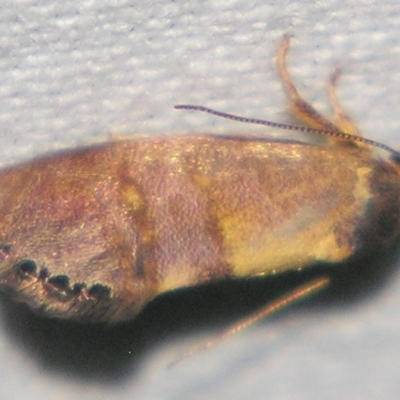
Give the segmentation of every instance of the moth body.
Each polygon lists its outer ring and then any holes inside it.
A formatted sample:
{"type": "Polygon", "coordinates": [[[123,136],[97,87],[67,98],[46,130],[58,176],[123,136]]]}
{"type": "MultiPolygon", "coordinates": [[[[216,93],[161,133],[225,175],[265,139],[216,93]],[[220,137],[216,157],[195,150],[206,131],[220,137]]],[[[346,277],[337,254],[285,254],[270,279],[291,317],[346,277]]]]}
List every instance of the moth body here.
{"type": "MultiPolygon", "coordinates": [[[[141,136],[48,156],[4,171],[0,175],[0,289],[47,316],[93,322],[103,321],[112,323],[132,318],[154,297],[167,291],[222,279],[258,276],[299,269],[321,262],[340,264],[372,246],[389,246],[398,239],[400,222],[400,186],[399,165],[391,159],[375,157],[369,145],[333,138],[319,145],[298,141],[272,140],[262,136],[231,135],[217,136],[199,134],[180,136],[141,136]]],[[[311,127],[360,136],[347,116],[341,115],[336,125],[328,122],[313,109],[305,107],[286,74],[283,64],[288,43],[283,42],[279,58],[281,75],[288,91],[297,116],[308,121],[311,127]]],[[[339,106],[331,98],[334,108],[339,106]]]]}

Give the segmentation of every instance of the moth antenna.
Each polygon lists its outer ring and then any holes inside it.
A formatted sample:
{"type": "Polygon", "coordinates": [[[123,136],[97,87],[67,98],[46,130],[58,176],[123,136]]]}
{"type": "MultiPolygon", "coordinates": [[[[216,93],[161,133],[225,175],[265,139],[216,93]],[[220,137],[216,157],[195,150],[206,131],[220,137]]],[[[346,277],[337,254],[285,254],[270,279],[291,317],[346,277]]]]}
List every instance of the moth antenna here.
{"type": "Polygon", "coordinates": [[[278,123],[272,121],[254,118],[244,117],[219,111],[202,106],[194,105],[175,105],[174,108],[186,110],[199,111],[211,114],[223,118],[229,119],[240,122],[262,125],[281,129],[321,135],[333,137],[355,142],[367,144],[386,151],[393,155],[396,162],[400,162],[400,152],[399,152],[384,144],[371,139],[366,138],[346,133],[339,130],[324,130],[303,126],[299,126],[282,123],[278,123]]]}

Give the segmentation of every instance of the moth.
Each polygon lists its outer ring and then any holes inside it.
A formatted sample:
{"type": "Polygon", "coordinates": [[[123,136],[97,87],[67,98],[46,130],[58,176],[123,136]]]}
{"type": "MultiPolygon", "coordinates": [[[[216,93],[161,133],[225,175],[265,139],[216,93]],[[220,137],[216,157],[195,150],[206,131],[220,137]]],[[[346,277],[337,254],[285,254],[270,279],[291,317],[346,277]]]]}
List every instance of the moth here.
{"type": "MultiPolygon", "coordinates": [[[[332,121],[322,115],[300,96],[285,66],[290,37],[285,36],[278,50],[278,69],[294,115],[306,123],[306,127],[290,128],[327,136],[322,143],[310,143],[305,140],[274,140],[263,135],[144,135],[54,154],[2,171],[0,177],[0,290],[45,316],[81,321],[113,323],[134,318],[152,299],[165,292],[228,278],[255,277],[306,268],[320,262],[336,265],[345,262],[368,248],[390,246],[398,239],[400,222],[400,170],[398,153],[384,145],[364,138],[338,102],[334,89],[338,74],[332,75],[328,85],[329,98],[334,112],[332,121]],[[377,146],[386,150],[385,156],[374,155],[377,146]]],[[[177,106],[177,108],[196,109],[239,120],[286,128],[286,125],[238,117],[195,106],[177,106]]],[[[324,280],[316,285],[323,286],[328,282],[324,280]]]]}

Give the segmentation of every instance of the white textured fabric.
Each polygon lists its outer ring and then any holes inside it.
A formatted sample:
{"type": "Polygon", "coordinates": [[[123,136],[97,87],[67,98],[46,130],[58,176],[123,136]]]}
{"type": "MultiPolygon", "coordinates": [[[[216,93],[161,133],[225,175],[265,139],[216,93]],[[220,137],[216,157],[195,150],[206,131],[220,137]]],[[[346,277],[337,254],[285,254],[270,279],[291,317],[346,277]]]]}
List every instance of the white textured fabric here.
{"type": "MultiPolygon", "coordinates": [[[[288,32],[294,35],[290,58],[291,69],[303,91],[321,110],[328,110],[325,92],[326,77],[335,65],[343,68],[343,76],[339,86],[340,97],[367,136],[399,149],[400,59],[400,4],[392,1],[277,1],[247,0],[226,1],[116,0],[93,1],[3,0],[0,9],[0,160],[3,167],[52,150],[104,140],[111,136],[147,132],[250,132],[258,128],[173,109],[173,104],[196,103],[247,116],[287,121],[284,97],[275,72],[274,58],[279,39],[288,32]]],[[[194,356],[171,369],[167,369],[167,364],[207,335],[215,325],[205,323],[198,329],[172,329],[158,325],[147,346],[142,336],[140,344],[129,346],[129,329],[135,330],[135,324],[121,328],[121,345],[114,353],[111,341],[118,343],[118,334],[93,332],[93,343],[89,330],[34,320],[4,302],[0,302],[0,399],[97,399],[183,400],[192,399],[400,399],[400,274],[393,273],[388,283],[359,302],[340,307],[302,308],[303,313],[292,313],[258,325],[210,350],[194,356]],[[130,351],[142,353],[131,361],[130,351]],[[94,342],[99,348],[87,350],[94,342]]],[[[143,319],[158,320],[148,315],[139,317],[137,324],[144,326],[143,319]]]]}

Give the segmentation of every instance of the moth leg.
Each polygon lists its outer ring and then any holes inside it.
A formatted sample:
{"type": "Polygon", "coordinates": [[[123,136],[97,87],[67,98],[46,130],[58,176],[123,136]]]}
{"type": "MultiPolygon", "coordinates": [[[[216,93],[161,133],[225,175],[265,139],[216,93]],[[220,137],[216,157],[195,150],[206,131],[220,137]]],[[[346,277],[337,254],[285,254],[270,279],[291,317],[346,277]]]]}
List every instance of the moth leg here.
{"type": "Polygon", "coordinates": [[[277,57],[277,65],[279,74],[285,90],[290,100],[290,109],[294,116],[312,128],[331,131],[339,131],[341,130],[321,114],[309,103],[300,95],[295,86],[291,77],[288,72],[286,58],[290,43],[290,36],[285,35],[279,47],[277,57]]]}
{"type": "Polygon", "coordinates": [[[328,83],[327,90],[329,100],[334,112],[334,118],[336,126],[342,131],[349,134],[362,137],[363,136],[347,113],[345,111],[341,105],[335,90],[338,79],[340,78],[341,72],[339,69],[335,69],[331,75],[328,83]]]}
{"type": "Polygon", "coordinates": [[[264,306],[242,319],[236,322],[223,331],[217,336],[206,342],[201,346],[196,348],[180,357],[169,364],[170,368],[183,360],[209,348],[214,346],[223,340],[239,332],[261,320],[270,316],[298,302],[327,288],[331,282],[329,278],[322,276],[306,283],[298,287],[278,298],[268,303],[264,306]]]}

